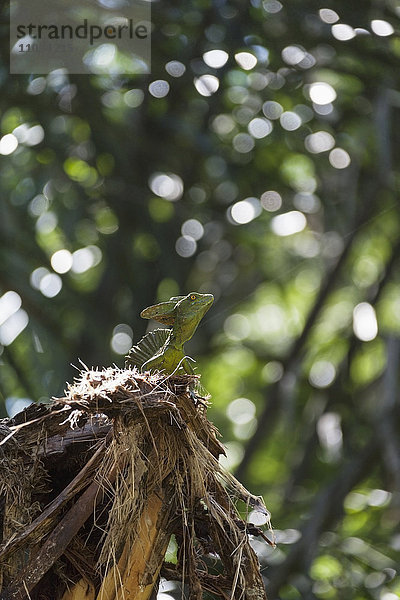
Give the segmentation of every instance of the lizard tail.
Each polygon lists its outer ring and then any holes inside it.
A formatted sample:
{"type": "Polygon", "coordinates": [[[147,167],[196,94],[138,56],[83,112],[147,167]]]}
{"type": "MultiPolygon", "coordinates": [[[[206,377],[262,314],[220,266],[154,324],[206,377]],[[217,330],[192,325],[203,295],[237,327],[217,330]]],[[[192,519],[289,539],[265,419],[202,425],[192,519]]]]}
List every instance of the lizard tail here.
{"type": "Polygon", "coordinates": [[[146,334],[136,345],[132,347],[125,359],[125,368],[136,367],[141,370],[142,365],[150,359],[157,355],[164,346],[170,337],[171,331],[170,329],[157,329],[146,334]]]}

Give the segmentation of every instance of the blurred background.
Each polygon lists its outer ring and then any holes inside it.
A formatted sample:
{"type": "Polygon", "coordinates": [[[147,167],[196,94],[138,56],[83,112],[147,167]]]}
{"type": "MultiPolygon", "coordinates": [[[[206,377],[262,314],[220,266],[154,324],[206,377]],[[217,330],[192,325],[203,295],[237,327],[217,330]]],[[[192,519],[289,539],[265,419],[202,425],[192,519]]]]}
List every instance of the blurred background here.
{"type": "MultiPolygon", "coordinates": [[[[186,350],[196,358],[203,384],[213,397],[209,417],[221,430],[228,454],[226,464],[253,493],[265,496],[278,542],[276,550],[255,539],[270,600],[306,598],[399,599],[400,501],[399,381],[400,337],[400,215],[398,206],[400,134],[400,3],[394,0],[356,2],[279,1],[167,0],[153,3],[152,75],[123,75],[123,58],[111,44],[103,49],[91,75],[70,75],[61,68],[46,75],[8,75],[8,13],[2,8],[0,84],[0,416],[13,415],[29,403],[62,394],[66,383],[74,378],[81,361],[88,366],[123,365],[125,353],[145,333],[148,323],[138,316],[143,307],[193,290],[214,293],[215,301],[186,350]]],[[[170,599],[174,590],[168,583],[159,598],[170,599]]]]}

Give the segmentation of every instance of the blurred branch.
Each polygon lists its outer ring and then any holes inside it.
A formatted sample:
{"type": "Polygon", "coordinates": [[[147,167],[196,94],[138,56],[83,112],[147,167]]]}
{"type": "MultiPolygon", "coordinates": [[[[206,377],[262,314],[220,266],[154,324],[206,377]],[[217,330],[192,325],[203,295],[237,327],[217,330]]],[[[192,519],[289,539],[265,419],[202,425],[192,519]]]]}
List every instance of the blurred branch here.
{"type": "Polygon", "coordinates": [[[379,89],[375,100],[375,108],[374,112],[376,137],[377,141],[378,168],[378,172],[381,182],[386,185],[394,184],[392,169],[393,165],[391,143],[391,133],[390,129],[391,125],[392,95],[392,90],[386,86],[379,89]]]}
{"type": "Polygon", "coordinates": [[[5,346],[3,350],[2,357],[9,365],[15,373],[18,384],[18,387],[24,389],[26,394],[29,399],[33,400],[37,400],[37,394],[32,384],[31,379],[24,370],[19,363],[14,357],[11,348],[5,346]]]}
{"type": "MultiPolygon", "coordinates": [[[[291,476],[287,483],[284,502],[289,500],[293,490],[297,483],[302,480],[307,472],[318,441],[318,437],[316,428],[317,422],[315,422],[313,430],[307,436],[307,432],[302,432],[301,438],[307,440],[301,461],[293,468],[291,476]]],[[[344,378],[348,379],[348,370],[355,352],[359,347],[361,343],[359,339],[353,334],[351,338],[349,348],[345,358],[340,365],[334,386],[330,390],[327,404],[324,409],[324,413],[330,411],[339,396],[343,402],[344,389],[347,389],[343,384],[344,378]]],[[[378,285],[374,284],[371,288],[367,301],[374,306],[378,301],[386,285],[392,276],[394,267],[397,261],[400,257],[400,239],[393,248],[391,256],[386,267],[385,272],[378,285]]],[[[398,380],[393,380],[393,372],[389,375],[388,370],[392,371],[395,366],[397,372],[399,361],[395,358],[391,357],[386,372],[387,383],[383,382],[385,397],[389,396],[393,399],[398,380]]],[[[395,458],[396,454],[395,449],[398,445],[392,443],[390,448],[385,449],[389,452],[391,466],[397,464],[395,458]]],[[[358,402],[347,393],[347,400],[352,403],[355,408],[358,406],[358,402]]],[[[382,439],[382,443],[389,443],[391,437],[386,438],[383,434],[382,439]]],[[[400,457],[399,460],[398,476],[396,479],[400,484],[400,457]]],[[[393,425],[390,417],[386,427],[389,429],[393,425]]],[[[383,422],[378,418],[379,425],[383,427],[383,422]]],[[[388,348],[388,357],[390,357],[390,348],[388,348]]],[[[384,417],[386,413],[382,411],[382,417],[384,417]]],[[[376,385],[376,379],[371,385],[376,385]]],[[[365,394],[365,388],[362,393],[365,394]]]]}
{"type": "MultiPolygon", "coordinates": [[[[383,381],[386,392],[382,403],[371,417],[370,424],[371,437],[361,451],[357,453],[357,457],[341,467],[335,480],[327,485],[318,495],[314,504],[309,511],[311,515],[301,530],[302,535],[299,541],[293,545],[286,558],[278,567],[271,567],[269,593],[271,598],[276,597],[281,586],[288,582],[291,575],[297,572],[307,572],[316,552],[319,536],[325,530],[333,526],[335,522],[343,513],[343,501],[346,496],[364,477],[369,476],[379,458],[376,448],[380,446],[384,461],[392,479],[392,489],[399,491],[400,457],[400,451],[394,425],[397,421],[395,398],[397,394],[397,387],[398,364],[400,353],[400,340],[392,338],[388,343],[389,349],[389,363],[383,381]]],[[[314,433],[309,442],[309,448],[313,449],[314,433]]],[[[352,451],[349,446],[349,456],[352,451]]],[[[302,464],[302,469],[304,473],[304,464],[302,464]]]]}
{"type": "Polygon", "coordinates": [[[271,567],[269,571],[270,581],[267,589],[269,597],[273,599],[277,597],[281,586],[288,583],[290,575],[296,572],[306,572],[317,550],[318,538],[322,532],[333,525],[343,512],[343,501],[346,496],[366,475],[370,473],[377,459],[374,442],[370,440],[356,458],[347,462],[339,471],[336,479],[321,490],[309,512],[311,515],[301,529],[301,539],[291,547],[284,561],[276,567],[271,567]]]}
{"type": "MultiPolygon", "coordinates": [[[[384,468],[387,472],[389,480],[388,487],[394,492],[400,493],[400,447],[398,439],[398,434],[395,428],[396,418],[396,406],[399,388],[398,383],[400,355],[400,339],[390,336],[387,340],[386,344],[387,354],[387,367],[382,382],[383,392],[381,396],[381,405],[378,417],[376,420],[377,436],[379,446],[383,461],[384,468]]],[[[400,497],[397,497],[396,502],[400,502],[400,497]]]]}
{"type": "MultiPolygon", "coordinates": [[[[321,311],[327,298],[335,286],[342,268],[346,261],[359,228],[356,228],[349,236],[343,251],[331,272],[327,275],[314,304],[308,316],[304,327],[299,337],[295,340],[287,357],[283,362],[283,366],[285,374],[295,370],[300,357],[300,354],[321,311]]],[[[273,384],[268,391],[268,398],[265,406],[258,418],[257,427],[253,435],[247,444],[243,458],[235,473],[238,478],[243,478],[251,460],[260,443],[266,438],[273,427],[278,416],[280,407],[279,400],[281,396],[282,379],[273,384]]]]}
{"type": "MultiPolygon", "coordinates": [[[[390,128],[389,124],[390,108],[390,95],[387,88],[382,88],[376,98],[376,111],[381,113],[376,122],[376,133],[380,159],[377,171],[378,177],[367,180],[368,186],[360,210],[356,227],[349,233],[344,249],[332,271],[327,275],[314,304],[308,315],[305,325],[299,337],[295,340],[287,357],[283,361],[284,375],[282,379],[271,386],[265,406],[258,419],[256,430],[246,446],[243,458],[236,471],[236,477],[243,479],[252,458],[261,443],[270,433],[280,413],[280,399],[282,395],[282,381],[289,372],[296,371],[300,356],[312,329],[329,295],[334,288],[360,228],[367,224],[381,213],[374,215],[373,211],[377,205],[376,199],[379,191],[384,187],[391,187],[391,180],[388,169],[391,164],[390,128]]],[[[393,265],[400,251],[400,239],[394,248],[384,276],[371,299],[371,304],[376,304],[380,294],[391,274],[393,265]]],[[[357,341],[353,335],[352,343],[348,355],[348,360],[353,352],[352,346],[357,341]]]]}

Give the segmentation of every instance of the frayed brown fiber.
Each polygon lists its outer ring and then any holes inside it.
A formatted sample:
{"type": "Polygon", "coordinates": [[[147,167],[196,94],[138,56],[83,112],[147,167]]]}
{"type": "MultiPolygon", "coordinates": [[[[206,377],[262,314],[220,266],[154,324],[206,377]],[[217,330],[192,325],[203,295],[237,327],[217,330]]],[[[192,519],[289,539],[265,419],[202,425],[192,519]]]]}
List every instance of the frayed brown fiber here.
{"type": "Polygon", "coordinates": [[[262,531],[242,519],[236,507],[238,501],[244,502],[244,511],[252,509],[265,513],[269,527],[268,513],[261,499],[252,495],[231,475],[223,470],[217,458],[223,451],[216,429],[206,418],[207,402],[192,392],[198,383],[198,376],[166,376],[113,367],[100,370],[83,370],[61,399],[53,399],[49,405],[32,405],[13,419],[3,420],[0,429],[0,496],[2,500],[3,536],[0,548],[1,600],[46,598],[71,600],[82,598],[97,600],[148,599],[160,576],[181,581],[190,599],[197,600],[206,592],[225,599],[263,600],[265,593],[258,562],[249,542],[249,535],[260,535],[269,542],[262,531]],[[177,559],[175,564],[163,562],[171,535],[177,542],[177,559]]]}

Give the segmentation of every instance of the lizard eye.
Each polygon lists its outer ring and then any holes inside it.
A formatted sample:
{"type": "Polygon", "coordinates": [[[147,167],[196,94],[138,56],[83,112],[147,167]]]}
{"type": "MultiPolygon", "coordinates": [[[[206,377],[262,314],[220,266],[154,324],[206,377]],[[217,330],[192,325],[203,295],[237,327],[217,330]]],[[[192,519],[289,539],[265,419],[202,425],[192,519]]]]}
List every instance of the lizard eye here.
{"type": "Polygon", "coordinates": [[[196,299],[196,295],[195,294],[191,294],[190,297],[191,300],[195,300],[196,299]]]}

